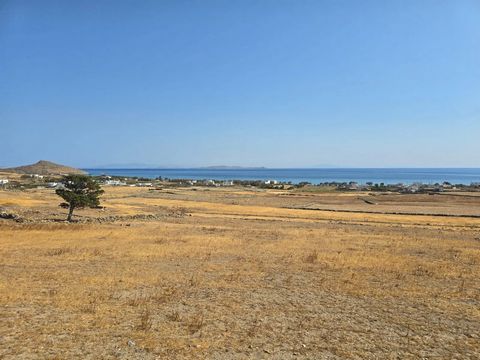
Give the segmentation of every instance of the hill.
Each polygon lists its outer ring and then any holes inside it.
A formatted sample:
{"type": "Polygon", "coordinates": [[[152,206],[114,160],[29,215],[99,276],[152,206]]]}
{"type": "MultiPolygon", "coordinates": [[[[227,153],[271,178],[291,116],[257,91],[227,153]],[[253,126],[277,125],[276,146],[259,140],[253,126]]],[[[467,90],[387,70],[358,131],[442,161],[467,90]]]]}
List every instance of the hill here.
{"type": "Polygon", "coordinates": [[[11,168],[2,169],[2,171],[13,172],[24,174],[54,175],[73,174],[86,174],[86,172],[82,170],[67,166],[58,164],[49,161],[41,160],[34,164],[22,166],[11,168]]]}

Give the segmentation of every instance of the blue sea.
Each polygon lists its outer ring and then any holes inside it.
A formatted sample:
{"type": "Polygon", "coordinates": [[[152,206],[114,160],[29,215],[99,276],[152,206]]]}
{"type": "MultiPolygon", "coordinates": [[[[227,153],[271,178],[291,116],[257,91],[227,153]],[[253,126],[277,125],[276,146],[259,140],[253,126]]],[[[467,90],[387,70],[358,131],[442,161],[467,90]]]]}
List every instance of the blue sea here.
{"type": "Polygon", "coordinates": [[[104,175],[148,178],[153,179],[158,177],[174,179],[185,179],[200,180],[204,179],[221,180],[274,180],[293,183],[308,182],[315,184],[329,182],[347,182],[354,181],[361,184],[369,182],[391,184],[401,183],[405,184],[420,183],[428,184],[441,183],[446,181],[455,184],[462,184],[469,185],[473,182],[480,182],[480,168],[334,168],[328,169],[324,168],[316,169],[269,169],[265,168],[255,169],[210,169],[206,168],[156,169],[83,169],[92,175],[104,175]]]}

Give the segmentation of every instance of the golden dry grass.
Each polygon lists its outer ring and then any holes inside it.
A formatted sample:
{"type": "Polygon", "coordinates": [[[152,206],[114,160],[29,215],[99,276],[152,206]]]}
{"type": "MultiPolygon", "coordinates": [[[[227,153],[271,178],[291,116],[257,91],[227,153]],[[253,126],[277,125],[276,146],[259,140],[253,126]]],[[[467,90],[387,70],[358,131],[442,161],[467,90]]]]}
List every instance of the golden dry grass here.
{"type": "MultiPolygon", "coordinates": [[[[313,359],[474,359],[480,357],[480,219],[470,218],[394,215],[287,209],[298,204],[281,192],[257,192],[240,189],[204,191],[173,189],[170,194],[133,188],[112,188],[105,195],[106,211],[90,210],[78,211],[78,220],[109,216],[123,216],[115,221],[68,224],[56,221],[65,215],[51,191],[0,192],[0,206],[20,214],[30,220],[22,224],[0,219],[0,358],[10,359],[67,358],[98,359],[169,359],[196,358],[229,359],[269,358],[276,359],[304,358],[313,359]],[[143,221],[128,217],[137,214],[158,214],[157,220],[143,221]]],[[[346,208],[352,196],[329,194],[331,200],[314,199],[331,207],[334,200],[346,208]]],[[[438,207],[455,206],[439,202],[438,207]]]]}

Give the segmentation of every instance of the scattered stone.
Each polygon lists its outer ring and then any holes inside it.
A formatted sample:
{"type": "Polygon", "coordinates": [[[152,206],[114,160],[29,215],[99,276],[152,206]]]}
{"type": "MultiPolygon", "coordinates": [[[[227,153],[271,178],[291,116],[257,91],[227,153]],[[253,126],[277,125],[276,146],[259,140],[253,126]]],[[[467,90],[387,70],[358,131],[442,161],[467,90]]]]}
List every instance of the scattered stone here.
{"type": "Polygon", "coordinates": [[[1,212],[0,213],[0,218],[3,219],[9,220],[13,220],[17,222],[22,222],[23,220],[19,215],[11,213],[5,212],[7,211],[3,211],[1,212]]]}

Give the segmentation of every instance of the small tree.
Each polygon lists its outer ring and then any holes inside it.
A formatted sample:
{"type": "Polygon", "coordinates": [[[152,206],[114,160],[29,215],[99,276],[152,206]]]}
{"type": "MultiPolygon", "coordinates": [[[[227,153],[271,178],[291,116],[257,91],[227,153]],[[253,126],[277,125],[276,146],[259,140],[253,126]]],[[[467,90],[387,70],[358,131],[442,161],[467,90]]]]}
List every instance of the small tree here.
{"type": "Polygon", "coordinates": [[[84,175],[68,175],[63,178],[62,182],[65,188],[56,190],[56,194],[65,200],[69,206],[69,211],[67,221],[71,221],[73,212],[75,208],[94,207],[99,205],[99,198],[104,192],[100,187],[100,185],[91,177],[84,175]]]}

